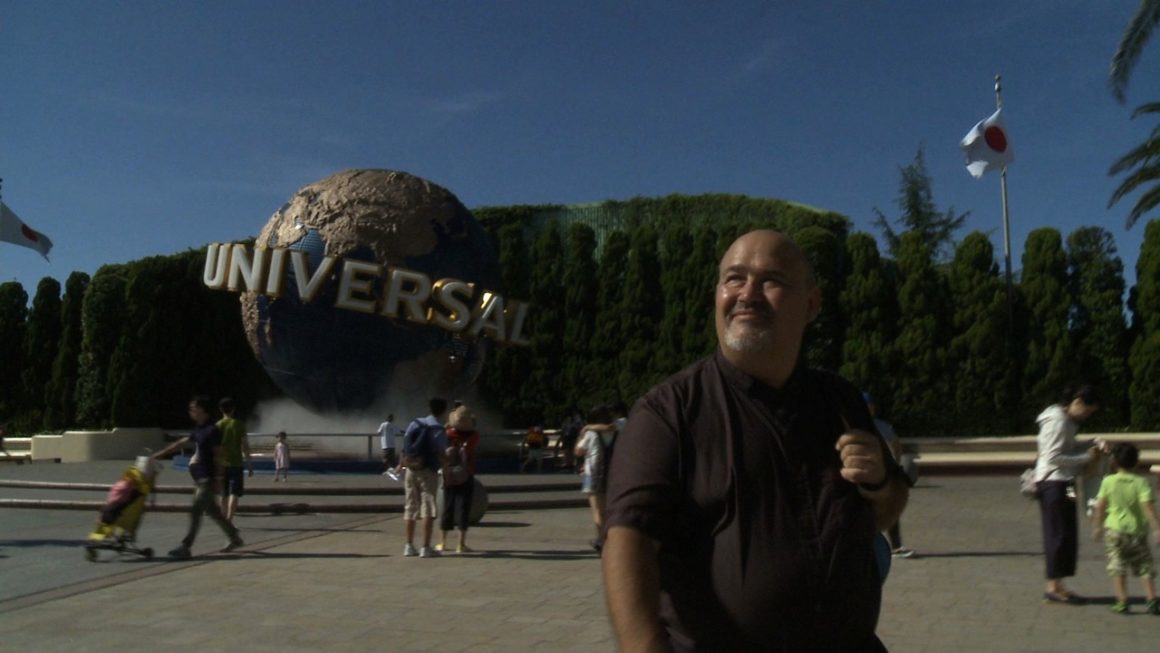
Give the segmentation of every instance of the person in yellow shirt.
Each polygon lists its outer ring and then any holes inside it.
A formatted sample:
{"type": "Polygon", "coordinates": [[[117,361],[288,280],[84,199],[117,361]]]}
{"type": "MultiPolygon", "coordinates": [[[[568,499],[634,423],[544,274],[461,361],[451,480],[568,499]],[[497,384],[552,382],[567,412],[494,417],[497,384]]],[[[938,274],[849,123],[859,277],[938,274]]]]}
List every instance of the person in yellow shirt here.
{"type": "Polygon", "coordinates": [[[1093,515],[1093,540],[1104,539],[1108,562],[1107,571],[1113,579],[1116,601],[1110,608],[1113,613],[1128,614],[1127,574],[1129,570],[1142,580],[1146,595],[1146,612],[1160,616],[1160,604],[1156,597],[1153,579],[1155,572],[1148,540],[1150,522],[1154,539],[1160,546],[1160,522],[1153,504],[1153,490],[1146,478],[1137,472],[1139,449],[1130,443],[1118,443],[1111,451],[1118,470],[1104,478],[1101,484],[1093,515]]]}
{"type": "Polygon", "coordinates": [[[245,422],[235,417],[236,406],[232,398],[226,397],[219,402],[219,407],[223,414],[223,418],[216,423],[222,434],[223,474],[223,487],[221,501],[221,508],[226,520],[232,524],[239,500],[244,494],[243,455],[249,476],[253,477],[253,467],[245,422]]]}

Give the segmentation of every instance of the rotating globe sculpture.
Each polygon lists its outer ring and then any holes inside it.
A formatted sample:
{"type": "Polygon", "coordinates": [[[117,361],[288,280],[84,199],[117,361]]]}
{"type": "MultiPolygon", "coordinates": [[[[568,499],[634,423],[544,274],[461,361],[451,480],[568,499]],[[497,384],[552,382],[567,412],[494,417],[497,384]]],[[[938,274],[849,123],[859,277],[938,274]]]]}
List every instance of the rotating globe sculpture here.
{"type": "MultiPolygon", "coordinates": [[[[500,291],[499,265],[488,236],[464,205],[445,188],[404,172],[381,170],[347,170],[302,188],[271,217],[255,241],[255,260],[260,249],[278,254],[284,274],[269,273],[268,292],[242,292],[242,320],[251,348],[274,383],[291,399],[318,412],[368,412],[402,393],[414,401],[437,395],[452,397],[462,395],[478,376],[490,344],[477,330],[440,328],[436,322],[467,317],[455,314],[454,301],[425,303],[423,320],[418,314],[416,280],[460,280],[458,299],[465,308],[486,305],[488,294],[500,291]],[[381,308],[388,297],[396,298],[396,315],[381,308]]],[[[232,281],[234,268],[222,266],[232,281]]],[[[441,291],[437,282],[430,297],[441,291]]],[[[207,261],[207,281],[212,261],[207,261]]]]}

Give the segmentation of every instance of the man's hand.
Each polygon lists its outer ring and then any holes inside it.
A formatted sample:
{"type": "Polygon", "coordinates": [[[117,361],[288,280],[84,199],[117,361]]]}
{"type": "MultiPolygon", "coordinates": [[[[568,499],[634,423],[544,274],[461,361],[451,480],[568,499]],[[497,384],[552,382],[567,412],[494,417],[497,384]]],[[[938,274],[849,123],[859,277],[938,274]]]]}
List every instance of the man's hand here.
{"type": "Polygon", "coordinates": [[[846,430],[837,441],[836,448],[839,452],[842,462],[841,477],[852,483],[874,486],[883,482],[886,477],[886,470],[883,459],[880,439],[872,433],[863,430],[850,428],[846,423],[846,430]]]}

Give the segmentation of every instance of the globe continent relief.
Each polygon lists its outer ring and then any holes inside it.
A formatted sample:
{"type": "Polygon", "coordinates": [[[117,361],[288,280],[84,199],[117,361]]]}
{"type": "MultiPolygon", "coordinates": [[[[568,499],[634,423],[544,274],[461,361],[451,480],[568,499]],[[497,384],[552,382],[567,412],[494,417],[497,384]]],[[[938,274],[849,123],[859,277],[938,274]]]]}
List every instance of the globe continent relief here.
{"type": "MultiPolygon", "coordinates": [[[[402,314],[395,318],[336,307],[341,265],[337,263],[318,296],[306,303],[299,298],[293,267],[288,265],[283,295],[276,297],[249,291],[241,295],[242,319],[251,348],[275,384],[292,400],[321,413],[364,413],[403,401],[419,401],[434,395],[449,397],[465,395],[481,369],[489,344],[486,339],[468,339],[435,326],[407,321],[402,314]]],[[[256,246],[305,251],[311,275],[327,257],[381,264],[384,273],[372,281],[371,297],[382,298],[389,268],[402,268],[427,275],[431,282],[448,277],[474,283],[475,303],[484,290],[502,293],[498,261],[487,234],[460,201],[446,189],[408,173],[385,170],[348,170],[304,187],[271,217],[257,238],[256,246]]]]}

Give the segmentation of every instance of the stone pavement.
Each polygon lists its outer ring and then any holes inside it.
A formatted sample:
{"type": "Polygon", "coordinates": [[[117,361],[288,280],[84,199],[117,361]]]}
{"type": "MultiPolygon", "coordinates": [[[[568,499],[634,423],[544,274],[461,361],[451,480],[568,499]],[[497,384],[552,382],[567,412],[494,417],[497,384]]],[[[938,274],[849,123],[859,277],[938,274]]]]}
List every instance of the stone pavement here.
{"type": "MultiPolygon", "coordinates": [[[[84,562],[78,544],[92,521],[90,514],[35,510],[0,510],[0,647],[5,651],[388,651],[609,651],[614,648],[603,600],[598,559],[584,544],[592,533],[586,509],[490,512],[468,538],[478,553],[429,559],[403,558],[399,515],[341,515],[319,524],[307,516],[239,516],[239,523],[250,544],[240,555],[208,553],[225,543],[213,525],[206,525],[190,562],[84,562]],[[57,550],[54,588],[35,587],[32,579],[7,567],[31,564],[25,544],[41,546],[40,558],[57,550]],[[34,594],[5,588],[12,582],[34,589],[34,594]]],[[[1080,572],[1070,585],[1096,603],[1079,607],[1043,605],[1038,507],[1018,496],[1016,477],[928,477],[914,492],[902,525],[905,542],[920,552],[914,559],[896,560],[886,585],[879,634],[891,651],[1155,651],[1160,643],[1160,616],[1115,616],[1106,611],[1112,588],[1104,574],[1101,548],[1089,541],[1087,524],[1082,525],[1080,572]]],[[[181,514],[153,515],[143,531],[158,535],[163,549],[184,526],[181,514]]]]}

